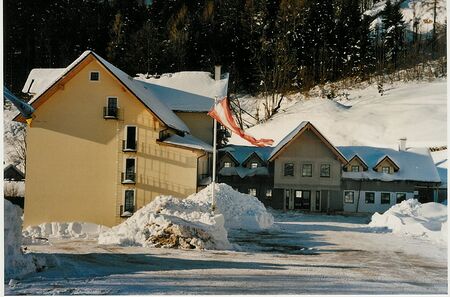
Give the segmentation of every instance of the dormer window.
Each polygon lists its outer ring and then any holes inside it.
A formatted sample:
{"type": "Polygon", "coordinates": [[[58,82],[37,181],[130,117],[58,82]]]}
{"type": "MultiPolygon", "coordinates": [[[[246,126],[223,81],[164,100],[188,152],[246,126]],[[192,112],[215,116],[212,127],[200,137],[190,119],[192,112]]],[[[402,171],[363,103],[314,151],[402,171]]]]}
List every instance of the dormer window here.
{"type": "Polygon", "coordinates": [[[224,162],[224,168],[228,168],[232,167],[232,163],[230,162],[224,162]]]}
{"type": "Polygon", "coordinates": [[[256,162],[252,162],[251,165],[252,170],[253,169],[258,167],[258,163],[256,162]]]}
{"type": "Polygon", "coordinates": [[[386,166],[383,166],[382,169],[382,173],[390,174],[390,167],[386,166]]]}
{"type": "Polygon", "coordinates": [[[359,172],[360,170],[359,171],[359,166],[358,165],[355,165],[351,166],[351,172],[359,172]]]}
{"type": "Polygon", "coordinates": [[[90,81],[99,81],[99,79],[100,75],[98,71],[91,71],[90,74],[90,81]]]}

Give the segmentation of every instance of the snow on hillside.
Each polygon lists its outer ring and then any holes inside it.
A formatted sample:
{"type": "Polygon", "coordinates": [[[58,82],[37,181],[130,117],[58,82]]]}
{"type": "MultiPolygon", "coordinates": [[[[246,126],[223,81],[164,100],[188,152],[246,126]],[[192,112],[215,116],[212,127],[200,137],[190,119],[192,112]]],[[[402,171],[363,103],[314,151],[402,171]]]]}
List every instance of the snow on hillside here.
{"type": "MultiPolygon", "coordinates": [[[[418,22],[418,33],[425,33],[431,31],[433,26],[432,22],[433,18],[433,1],[413,0],[402,1],[400,6],[406,28],[413,32],[414,17],[418,22]]],[[[446,10],[446,0],[437,0],[437,7],[436,22],[439,24],[445,24],[447,15],[446,10]]],[[[375,3],[372,9],[365,12],[366,15],[371,16],[379,15],[384,9],[386,1],[382,1],[375,3]]],[[[381,16],[378,16],[372,23],[372,27],[378,24],[381,24],[381,16]]],[[[395,3],[399,1],[391,1],[395,3]]]]}
{"type": "MultiPolygon", "coordinates": [[[[447,113],[446,88],[447,79],[437,79],[431,82],[399,82],[384,86],[384,96],[379,95],[376,85],[368,85],[360,89],[349,89],[345,91],[348,95],[342,99],[334,101],[313,96],[310,100],[297,94],[286,100],[285,104],[280,112],[267,122],[252,127],[246,130],[257,138],[273,138],[276,144],[302,121],[309,121],[314,125],[335,145],[363,145],[381,147],[397,148],[399,139],[407,136],[407,146],[423,146],[427,147],[446,145],[447,141],[446,121],[447,113]]],[[[228,143],[233,144],[242,144],[249,145],[246,141],[233,134],[228,143]]],[[[254,107],[256,103],[254,98],[244,97],[242,106],[254,107]]]]}

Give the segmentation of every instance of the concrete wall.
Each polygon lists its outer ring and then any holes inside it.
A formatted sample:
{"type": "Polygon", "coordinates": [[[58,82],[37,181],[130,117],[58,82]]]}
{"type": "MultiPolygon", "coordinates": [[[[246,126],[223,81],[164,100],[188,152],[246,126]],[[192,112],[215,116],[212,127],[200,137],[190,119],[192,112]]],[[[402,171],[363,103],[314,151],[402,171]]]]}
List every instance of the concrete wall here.
{"type": "Polygon", "coordinates": [[[25,216],[25,226],[54,221],[82,221],[111,226],[121,222],[120,207],[123,203],[125,189],[132,188],[136,190],[135,203],[138,209],[160,194],[170,194],[182,197],[196,192],[198,152],[160,145],[156,141],[159,136],[159,131],[164,128],[147,109],[94,59],[63,85],[43,104],[35,112],[36,117],[27,132],[27,174],[25,216]],[[138,133],[137,138],[138,145],[137,152],[122,152],[122,141],[125,136],[125,125],[136,125],[138,133]],[[121,175],[127,157],[136,158],[136,185],[121,185],[121,175]],[[103,111],[108,95],[117,97],[120,110],[119,120],[104,120],[103,111]],[[100,81],[94,82],[89,81],[89,71],[100,71],[100,81]]]}

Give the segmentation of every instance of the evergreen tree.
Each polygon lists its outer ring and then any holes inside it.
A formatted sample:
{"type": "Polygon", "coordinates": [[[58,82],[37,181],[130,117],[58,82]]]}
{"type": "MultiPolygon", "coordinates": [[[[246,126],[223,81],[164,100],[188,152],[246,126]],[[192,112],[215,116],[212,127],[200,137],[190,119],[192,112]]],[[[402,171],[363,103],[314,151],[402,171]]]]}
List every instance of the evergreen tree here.
{"type": "Polygon", "coordinates": [[[382,14],[383,16],[384,47],[384,50],[386,62],[390,63],[394,69],[398,68],[401,55],[404,50],[404,27],[403,14],[401,13],[399,4],[392,5],[390,0],[388,0],[382,14]]]}

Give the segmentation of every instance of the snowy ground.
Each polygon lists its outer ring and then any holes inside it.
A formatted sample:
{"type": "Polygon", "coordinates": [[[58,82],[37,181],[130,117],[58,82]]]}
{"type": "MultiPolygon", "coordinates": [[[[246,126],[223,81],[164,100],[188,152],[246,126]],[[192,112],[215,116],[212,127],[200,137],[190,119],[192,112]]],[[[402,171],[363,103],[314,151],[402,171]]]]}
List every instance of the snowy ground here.
{"type": "Polygon", "coordinates": [[[208,251],[109,246],[99,245],[94,241],[84,240],[53,240],[50,245],[36,245],[27,247],[31,252],[47,257],[51,267],[45,271],[31,275],[11,286],[5,285],[5,293],[9,295],[31,294],[35,295],[46,294],[281,294],[358,294],[418,294],[447,293],[447,250],[445,245],[441,245],[425,240],[402,236],[367,227],[368,217],[350,217],[274,212],[276,223],[273,229],[256,233],[248,231],[231,233],[230,241],[243,247],[241,251],[208,251]]]}

